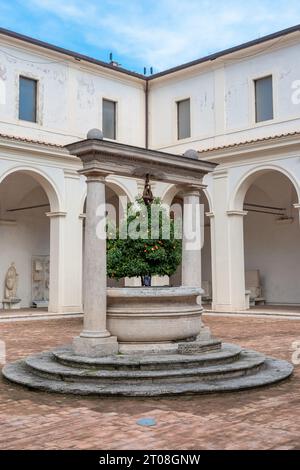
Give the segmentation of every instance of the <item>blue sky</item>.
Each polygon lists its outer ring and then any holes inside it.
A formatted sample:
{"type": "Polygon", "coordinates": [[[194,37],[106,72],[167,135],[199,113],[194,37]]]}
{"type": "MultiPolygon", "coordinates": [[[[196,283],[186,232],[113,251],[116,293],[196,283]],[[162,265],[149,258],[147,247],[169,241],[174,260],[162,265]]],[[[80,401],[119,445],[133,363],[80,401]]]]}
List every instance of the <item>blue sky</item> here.
{"type": "Polygon", "coordinates": [[[152,66],[156,72],[203,56],[296,24],[300,23],[300,0],[252,0],[247,2],[239,0],[100,0],[0,0],[0,26],[107,61],[109,56],[109,52],[113,52],[114,58],[125,67],[142,73],[144,66],[148,67],[152,66]]]}

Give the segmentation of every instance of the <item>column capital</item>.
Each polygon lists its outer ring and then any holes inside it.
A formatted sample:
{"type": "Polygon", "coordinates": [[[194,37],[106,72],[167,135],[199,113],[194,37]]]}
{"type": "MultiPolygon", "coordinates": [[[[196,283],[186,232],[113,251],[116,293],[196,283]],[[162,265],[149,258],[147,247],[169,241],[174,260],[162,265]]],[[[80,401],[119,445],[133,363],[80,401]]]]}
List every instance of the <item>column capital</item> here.
{"type": "Polygon", "coordinates": [[[297,204],[293,204],[293,206],[294,208],[299,210],[300,212],[300,203],[295,203],[297,204]]]}
{"type": "Polygon", "coordinates": [[[97,182],[105,184],[105,175],[101,174],[97,174],[92,173],[94,174],[87,174],[86,177],[86,183],[97,182]]]}
{"type": "Polygon", "coordinates": [[[207,185],[202,184],[196,185],[192,184],[190,185],[186,185],[182,187],[181,193],[183,197],[188,196],[200,196],[202,190],[205,189],[206,189],[207,185]]]}
{"type": "Polygon", "coordinates": [[[74,179],[78,179],[76,180],[80,179],[80,176],[77,170],[64,170],[64,174],[65,178],[74,179]]]}
{"type": "Polygon", "coordinates": [[[205,215],[209,218],[214,218],[215,216],[216,215],[212,212],[206,212],[205,215]]]}
{"type": "Polygon", "coordinates": [[[68,212],[47,212],[46,215],[47,217],[52,218],[66,217],[67,213],[68,212]]]}
{"type": "Polygon", "coordinates": [[[228,212],[227,210],[227,215],[230,216],[239,216],[243,217],[247,215],[248,213],[247,211],[241,210],[229,210],[228,212]]]}
{"type": "Polygon", "coordinates": [[[212,177],[215,179],[227,178],[228,176],[228,170],[226,169],[218,169],[218,166],[217,169],[212,172],[212,177]]]}
{"type": "Polygon", "coordinates": [[[86,177],[86,181],[87,183],[92,182],[100,182],[105,183],[105,179],[109,174],[97,169],[84,169],[77,172],[81,175],[87,176],[86,177]]]}

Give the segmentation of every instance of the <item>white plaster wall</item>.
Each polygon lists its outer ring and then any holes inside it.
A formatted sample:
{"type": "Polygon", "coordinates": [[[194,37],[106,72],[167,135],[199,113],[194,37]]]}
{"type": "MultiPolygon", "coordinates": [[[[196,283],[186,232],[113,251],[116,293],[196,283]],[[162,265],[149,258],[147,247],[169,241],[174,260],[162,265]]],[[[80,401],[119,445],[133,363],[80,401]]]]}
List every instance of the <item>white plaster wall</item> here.
{"type": "Polygon", "coordinates": [[[105,72],[100,67],[92,66],[52,53],[46,50],[41,51],[26,44],[22,47],[6,39],[0,38],[0,132],[5,134],[14,135],[56,143],[64,144],[78,140],[85,137],[88,130],[95,127],[102,128],[102,99],[105,98],[117,101],[117,140],[129,144],[143,146],[145,142],[145,119],[144,115],[145,103],[143,81],[112,72],[105,72]],[[38,80],[38,123],[30,123],[18,120],[18,93],[19,75],[30,77],[38,80]]]}
{"type": "Polygon", "coordinates": [[[228,131],[242,131],[250,127],[262,128],[267,126],[269,131],[280,122],[292,119],[299,119],[300,113],[300,106],[294,105],[291,98],[293,93],[292,85],[294,81],[298,80],[300,75],[300,67],[298,61],[294,59],[300,54],[300,45],[296,44],[272,52],[272,50],[259,56],[249,57],[246,60],[234,62],[226,66],[225,73],[226,127],[228,131]],[[254,91],[253,80],[268,75],[273,75],[274,122],[257,124],[255,122],[254,91]]]}
{"type": "Polygon", "coordinates": [[[168,80],[158,84],[150,82],[150,99],[149,103],[150,111],[150,147],[163,149],[163,148],[192,141],[196,135],[198,139],[203,139],[210,135],[214,130],[214,93],[213,72],[207,72],[193,77],[188,76],[184,79],[178,80],[171,78],[168,80]],[[191,139],[185,139],[181,142],[177,142],[177,107],[176,102],[187,98],[191,98],[191,139]]]}
{"type": "Polygon", "coordinates": [[[298,130],[300,123],[300,104],[292,104],[293,82],[300,79],[300,64],[298,59],[300,52],[300,44],[291,43],[283,46],[279,43],[271,48],[266,45],[264,52],[244,51],[245,58],[226,58],[218,64],[214,62],[186,70],[178,75],[172,74],[166,77],[150,82],[150,143],[152,148],[181,153],[190,148],[198,150],[206,148],[240,142],[298,130]],[[262,123],[255,124],[254,79],[269,75],[273,74],[274,102],[274,120],[262,123]],[[176,127],[176,100],[191,98],[191,138],[178,141],[176,127]]]}
{"type": "MultiPolygon", "coordinates": [[[[179,74],[172,74],[149,82],[149,126],[151,147],[182,154],[189,147],[199,149],[297,130],[300,123],[300,105],[292,103],[293,83],[300,78],[300,66],[299,62],[300,44],[291,38],[289,44],[286,39],[272,45],[266,44],[259,49],[245,50],[239,57],[229,56],[222,59],[187,69],[179,74]],[[274,81],[274,121],[265,123],[254,124],[254,94],[253,79],[273,73],[274,81]],[[176,100],[191,97],[191,138],[177,141],[176,100]]],[[[107,70],[48,51],[2,37],[0,43],[0,132],[64,144],[85,137],[88,130],[93,127],[102,127],[102,97],[117,101],[117,141],[144,147],[145,141],[145,84],[142,80],[107,70]],[[39,84],[38,124],[18,121],[18,78],[20,74],[37,79],[39,84]]]]}

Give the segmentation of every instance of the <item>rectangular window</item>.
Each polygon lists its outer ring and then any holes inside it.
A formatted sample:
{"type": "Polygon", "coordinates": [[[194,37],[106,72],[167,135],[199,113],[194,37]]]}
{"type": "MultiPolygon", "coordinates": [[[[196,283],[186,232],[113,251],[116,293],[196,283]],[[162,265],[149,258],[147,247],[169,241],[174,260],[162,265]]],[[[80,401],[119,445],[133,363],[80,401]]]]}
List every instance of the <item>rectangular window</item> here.
{"type": "Polygon", "coordinates": [[[110,100],[104,99],[103,98],[102,120],[103,118],[102,126],[103,136],[106,138],[115,140],[116,138],[116,102],[110,100]]]}
{"type": "Polygon", "coordinates": [[[188,138],[191,136],[190,121],[190,99],[184,99],[186,100],[178,101],[177,104],[177,126],[178,140],[188,138]]]}
{"type": "Polygon", "coordinates": [[[37,122],[37,82],[36,80],[20,76],[19,81],[19,119],[32,122],[37,122]]]}
{"type": "Polygon", "coordinates": [[[256,122],[261,122],[273,119],[274,115],[273,108],[273,81],[272,76],[268,76],[263,78],[255,80],[255,98],[256,118],[256,122]]]}

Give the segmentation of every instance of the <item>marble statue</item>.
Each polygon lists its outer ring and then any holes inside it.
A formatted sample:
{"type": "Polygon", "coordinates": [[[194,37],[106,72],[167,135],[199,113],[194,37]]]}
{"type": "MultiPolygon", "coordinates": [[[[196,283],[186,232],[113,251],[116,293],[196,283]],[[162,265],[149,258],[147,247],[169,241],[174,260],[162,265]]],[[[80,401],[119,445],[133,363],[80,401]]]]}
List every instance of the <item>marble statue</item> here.
{"type": "Polygon", "coordinates": [[[18,274],[15,265],[15,263],[11,263],[11,265],[8,270],[6,274],[5,281],[4,290],[3,309],[19,309],[21,300],[17,296],[18,278],[18,274]]]}

